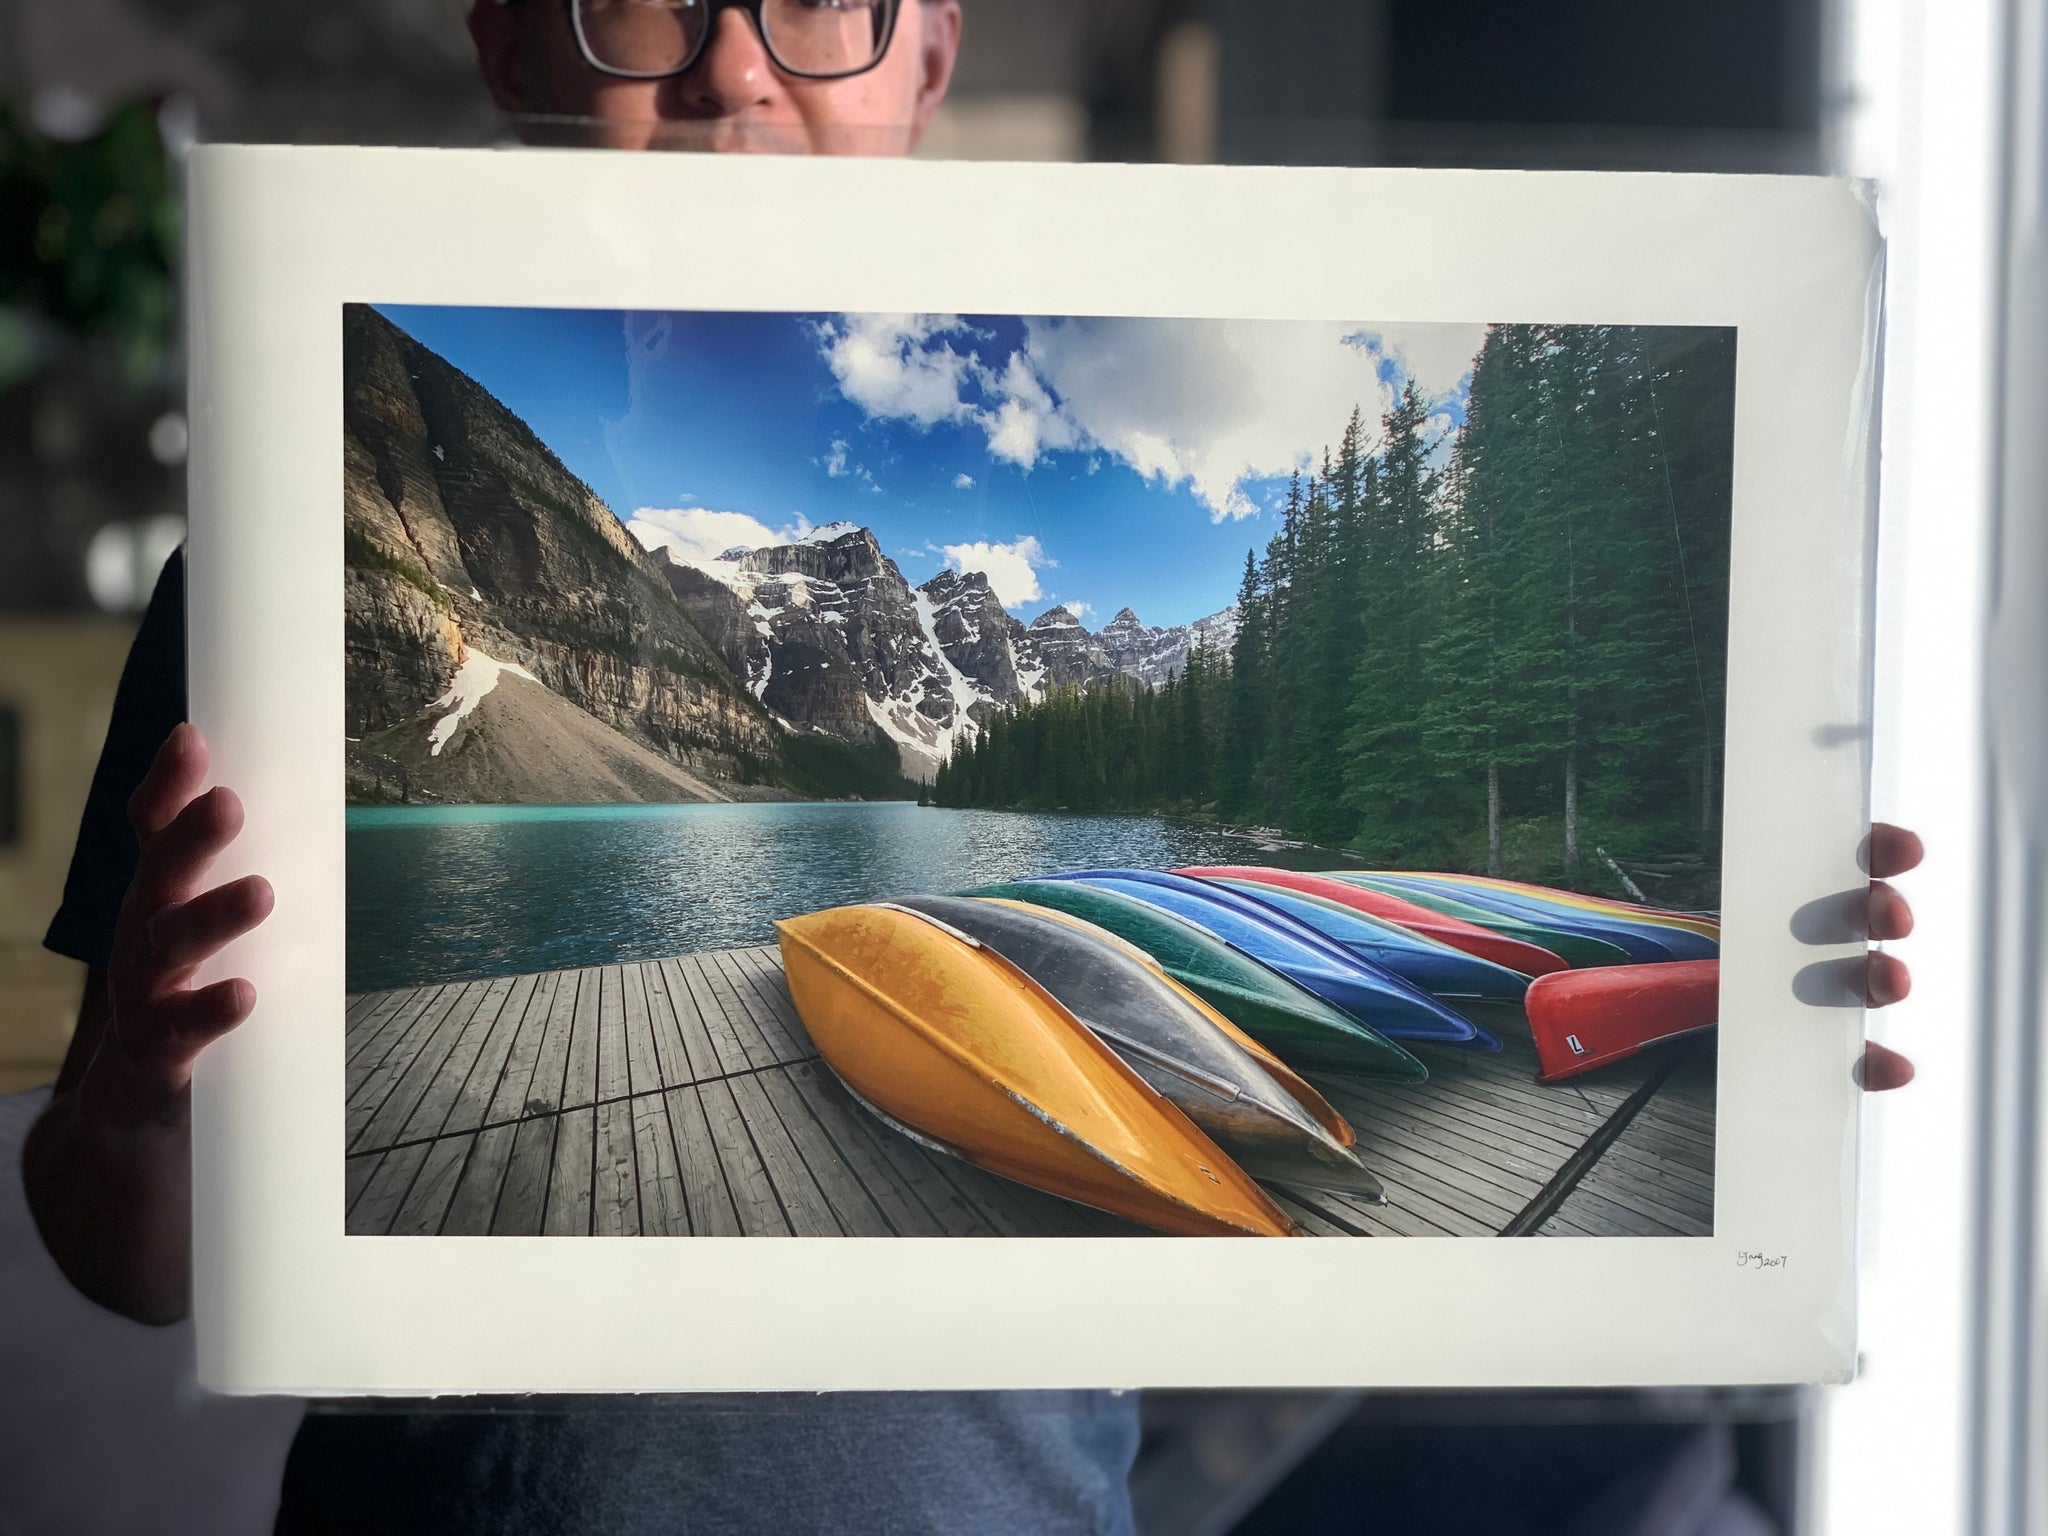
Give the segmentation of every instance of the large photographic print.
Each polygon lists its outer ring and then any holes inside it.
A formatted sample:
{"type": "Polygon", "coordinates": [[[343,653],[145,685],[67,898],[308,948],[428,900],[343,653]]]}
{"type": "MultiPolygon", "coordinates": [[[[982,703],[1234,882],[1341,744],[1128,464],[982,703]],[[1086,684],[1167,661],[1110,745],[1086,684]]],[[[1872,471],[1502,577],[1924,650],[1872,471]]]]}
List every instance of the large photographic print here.
{"type": "Polygon", "coordinates": [[[343,311],[347,861],[347,1232],[423,1236],[1711,1236],[1736,330],[1713,327],[579,310],[350,305],[343,311]]]}

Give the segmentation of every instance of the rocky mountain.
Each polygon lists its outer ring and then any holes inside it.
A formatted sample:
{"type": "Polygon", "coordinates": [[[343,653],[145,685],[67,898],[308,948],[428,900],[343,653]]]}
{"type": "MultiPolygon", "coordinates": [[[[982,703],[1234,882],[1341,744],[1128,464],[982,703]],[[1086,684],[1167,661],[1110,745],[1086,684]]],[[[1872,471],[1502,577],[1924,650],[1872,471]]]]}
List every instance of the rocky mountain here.
{"type": "Polygon", "coordinates": [[[1025,626],[1005,609],[983,573],[942,570],[914,588],[869,530],[847,522],[827,525],[792,543],[726,551],[711,561],[683,559],[660,527],[638,522],[627,525],[669,580],[678,601],[763,704],[785,723],[848,735],[864,717],[896,743],[906,776],[929,780],[945,756],[1001,708],[1042,696],[1048,688],[1094,684],[1119,676],[1153,687],[1183,668],[1196,641],[1227,648],[1237,631],[1235,608],[1185,626],[1157,629],[1143,625],[1128,607],[1097,635],[1068,608],[1056,605],[1025,626]]]}
{"type": "Polygon", "coordinates": [[[1227,646],[1235,610],[1175,629],[1151,629],[1126,608],[1096,635],[1067,607],[1049,609],[1026,627],[1006,610],[984,574],[945,569],[914,587],[866,527],[832,523],[791,542],[689,558],[657,526],[622,522],[520,419],[473,380],[366,306],[348,306],[344,319],[344,484],[346,711],[351,791],[360,798],[561,803],[707,799],[777,793],[889,792],[897,774],[924,780],[997,711],[1055,688],[1124,678],[1155,686],[1181,667],[1197,639],[1227,646]]]}
{"type": "Polygon", "coordinates": [[[590,761],[571,742],[608,732],[620,761],[651,755],[681,776],[663,784],[663,798],[705,798],[713,783],[774,782],[783,759],[783,733],[677,601],[665,576],[607,507],[522,421],[470,378],[364,305],[344,309],[344,542],[345,706],[352,787],[366,794],[432,799],[604,801],[646,797],[647,783],[626,794],[610,775],[580,776],[563,765],[590,761]],[[509,674],[563,706],[494,709],[457,716],[458,682],[474,656],[502,659],[472,676],[500,685],[509,674]],[[466,753],[481,750],[484,725],[500,716],[494,739],[498,766],[487,776],[460,765],[466,753]]]}
{"type": "Polygon", "coordinates": [[[1188,625],[1160,628],[1145,627],[1130,607],[1122,608],[1096,636],[1115,671],[1153,687],[1163,684],[1171,675],[1185,671],[1190,652],[1197,643],[1210,650],[1227,653],[1235,641],[1238,628],[1238,608],[1233,606],[1188,625]]]}

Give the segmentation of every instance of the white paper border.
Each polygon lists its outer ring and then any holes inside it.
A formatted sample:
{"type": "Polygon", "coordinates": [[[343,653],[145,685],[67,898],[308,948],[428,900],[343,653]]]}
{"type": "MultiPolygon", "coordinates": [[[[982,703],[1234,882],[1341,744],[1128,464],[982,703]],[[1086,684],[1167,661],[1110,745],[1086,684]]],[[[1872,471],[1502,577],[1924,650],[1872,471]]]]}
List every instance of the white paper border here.
{"type": "Polygon", "coordinates": [[[1876,231],[1855,186],[1804,179],[851,162],[621,154],[210,147],[192,156],[191,710],[250,817],[222,876],[260,869],[278,889],[276,915],[215,968],[257,981],[258,1016],[203,1059],[195,1086],[195,1299],[202,1380],[226,1391],[385,1392],[1106,1386],[1587,1385],[1842,1380],[1854,1361],[1853,1224],[1861,1009],[1798,1002],[1795,973],[1860,958],[1862,942],[1802,943],[1794,916],[1859,893],[1868,786],[1871,403],[1880,261],[1876,231]],[[1740,327],[1725,797],[1723,1012],[1713,1238],[1492,1240],[364,1238],[343,1235],[342,304],[349,302],[575,307],[1733,325],[1740,327]],[[1789,1256],[1765,1275],[1736,1262],[1746,1249],[1789,1256]]]}

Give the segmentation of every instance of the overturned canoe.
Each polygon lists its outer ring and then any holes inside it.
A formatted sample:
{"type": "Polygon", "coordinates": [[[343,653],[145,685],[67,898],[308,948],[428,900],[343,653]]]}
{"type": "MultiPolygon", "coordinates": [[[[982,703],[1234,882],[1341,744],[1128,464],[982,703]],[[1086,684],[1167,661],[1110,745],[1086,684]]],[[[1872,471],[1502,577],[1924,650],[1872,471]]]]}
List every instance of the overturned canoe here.
{"type": "Polygon", "coordinates": [[[1541,925],[1517,918],[1442,891],[1377,875],[1345,871],[1332,873],[1331,878],[1421,907],[1444,919],[1452,919],[1487,930],[1499,936],[1547,949],[1575,968],[1630,964],[1634,958],[1625,948],[1604,939],[1552,925],[1541,925]]]}
{"type": "Polygon", "coordinates": [[[1235,1029],[1112,936],[1041,908],[993,900],[925,895],[904,897],[889,903],[936,918],[1013,963],[1116,1051],[1143,1079],[1211,1136],[1245,1170],[1261,1180],[1352,1194],[1376,1202],[1384,1199],[1384,1188],[1347,1147],[1354,1139],[1347,1124],[1341,1140],[1267,1071],[1259,1056],[1239,1045],[1235,1029]]]}
{"type": "Polygon", "coordinates": [[[1433,872],[1430,877],[1450,884],[1496,889],[1562,905],[1688,931],[1719,942],[1721,921],[1713,914],[1659,908],[1613,898],[1596,896],[1497,877],[1433,872]]]}
{"type": "Polygon", "coordinates": [[[1351,1147],[1356,1139],[1354,1129],[1323,1095],[1262,1043],[1244,1031],[1224,1013],[1181,982],[1169,975],[1154,957],[1107,930],[1059,909],[1033,905],[1004,897],[979,897],[974,899],[1041,916],[1082,931],[1113,946],[1157,977],[1163,984],[1195,1006],[1253,1059],[1341,1146],[1351,1147]]]}
{"type": "Polygon", "coordinates": [[[1539,1059],[1538,1082],[1553,1083],[1630,1056],[1647,1046],[1713,1027],[1718,1019],[1718,960],[1671,962],[1578,970],[1539,978],[1530,987],[1525,1004],[1539,1059]]]}
{"type": "Polygon", "coordinates": [[[1337,901],[1259,882],[1204,876],[1214,883],[1260,900],[1443,1001],[1481,1000],[1499,1002],[1519,1002],[1529,983],[1530,977],[1439,943],[1337,901]]]}
{"type": "Polygon", "coordinates": [[[1376,877],[1392,883],[1397,890],[1426,890],[1459,900],[1509,919],[1531,923],[1552,933],[1584,936],[1612,944],[1641,964],[1683,959],[1706,959],[1718,957],[1718,945],[1691,933],[1586,910],[1490,888],[1459,886],[1433,877],[1388,872],[1376,877]]]}
{"type": "Polygon", "coordinates": [[[1499,1041],[1421,990],[1250,896],[1186,877],[1142,870],[1102,869],[1048,877],[1057,881],[1087,884],[1145,901],[1194,924],[1390,1037],[1499,1050],[1499,1041]]]}
{"type": "Polygon", "coordinates": [[[1241,1168],[1046,991],[1005,958],[929,916],[893,906],[863,905],[828,910],[776,923],[792,1000],[819,1053],[851,1091],[881,1117],[921,1142],[1006,1177],[1165,1231],[1185,1235],[1294,1235],[1297,1228],[1241,1168]]]}
{"type": "Polygon", "coordinates": [[[1428,940],[1530,977],[1567,968],[1570,962],[1554,952],[1346,880],[1335,875],[1306,873],[1253,866],[1200,866],[1175,871],[1190,877],[1252,881],[1336,902],[1428,940]]]}
{"type": "Polygon", "coordinates": [[[1036,880],[981,887],[961,894],[1015,900],[1087,920],[1153,957],[1169,977],[1193,991],[1249,1035],[1291,1065],[1412,1083],[1426,1079],[1426,1068],[1412,1054],[1377,1031],[1218,940],[1204,930],[1144,902],[1083,884],[1036,880]]]}

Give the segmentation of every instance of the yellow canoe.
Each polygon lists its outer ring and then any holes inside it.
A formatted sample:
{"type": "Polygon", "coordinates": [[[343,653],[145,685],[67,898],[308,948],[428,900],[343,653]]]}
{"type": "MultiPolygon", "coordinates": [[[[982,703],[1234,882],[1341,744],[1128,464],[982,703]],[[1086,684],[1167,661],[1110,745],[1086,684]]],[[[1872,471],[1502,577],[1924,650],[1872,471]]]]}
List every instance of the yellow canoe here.
{"type": "Polygon", "coordinates": [[[1002,957],[925,915],[883,906],[851,906],[776,923],[792,999],[820,1054],[856,1096],[911,1134],[992,1172],[1172,1234],[1298,1236],[1291,1221],[1241,1168],[1045,991],[1002,957]]]}

